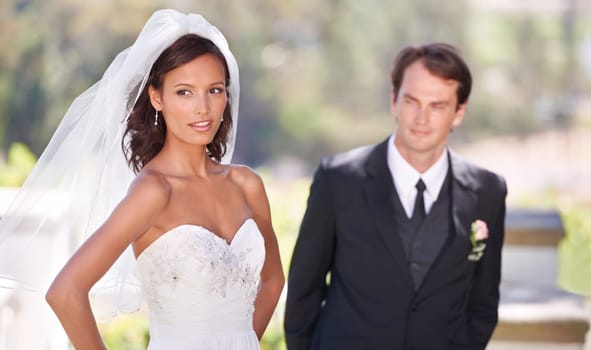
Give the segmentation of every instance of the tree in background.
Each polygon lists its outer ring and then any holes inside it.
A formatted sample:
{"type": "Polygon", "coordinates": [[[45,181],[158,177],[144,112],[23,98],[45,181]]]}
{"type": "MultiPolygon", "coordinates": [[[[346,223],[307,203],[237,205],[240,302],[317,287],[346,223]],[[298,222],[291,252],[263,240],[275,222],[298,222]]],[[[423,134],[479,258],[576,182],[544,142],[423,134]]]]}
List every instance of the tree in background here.
{"type": "Polygon", "coordinates": [[[454,135],[457,142],[499,134],[528,134],[542,129],[572,124],[582,112],[582,102],[591,86],[591,77],[581,74],[581,65],[577,60],[582,41],[589,40],[591,29],[591,6],[578,0],[553,1],[557,6],[528,8],[518,3],[503,2],[503,7],[496,6],[494,1],[467,0],[445,3],[433,0],[398,2],[382,0],[333,0],[322,2],[308,0],[281,2],[269,0],[220,1],[166,0],[139,0],[88,2],[69,0],[4,0],[0,5],[0,44],[4,49],[0,55],[0,145],[4,150],[14,141],[26,143],[37,155],[43,149],[73,98],[96,81],[117,52],[130,45],[145,19],[157,8],[173,7],[181,11],[205,13],[226,34],[241,67],[241,98],[236,161],[256,166],[272,162],[281,157],[297,158],[311,170],[321,156],[386,137],[395,125],[389,111],[389,74],[393,54],[405,44],[445,41],[460,47],[474,71],[475,83],[464,128],[454,135]]]}

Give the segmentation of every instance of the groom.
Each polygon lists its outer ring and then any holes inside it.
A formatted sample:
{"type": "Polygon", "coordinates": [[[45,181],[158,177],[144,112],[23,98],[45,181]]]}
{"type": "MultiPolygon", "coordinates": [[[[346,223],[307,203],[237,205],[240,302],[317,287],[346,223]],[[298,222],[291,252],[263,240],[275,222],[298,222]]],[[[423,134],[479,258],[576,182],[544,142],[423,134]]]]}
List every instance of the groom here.
{"type": "Polygon", "coordinates": [[[324,159],[316,172],[290,267],[285,322],[286,339],[289,350],[404,349],[437,350],[460,349],[472,350],[485,349],[497,322],[501,257],[504,229],[506,186],[501,177],[465,161],[447,148],[448,134],[462,123],[471,87],[471,73],[453,46],[437,43],[403,49],[397,56],[391,76],[392,82],[391,109],[397,123],[396,132],[383,142],[324,159]]]}

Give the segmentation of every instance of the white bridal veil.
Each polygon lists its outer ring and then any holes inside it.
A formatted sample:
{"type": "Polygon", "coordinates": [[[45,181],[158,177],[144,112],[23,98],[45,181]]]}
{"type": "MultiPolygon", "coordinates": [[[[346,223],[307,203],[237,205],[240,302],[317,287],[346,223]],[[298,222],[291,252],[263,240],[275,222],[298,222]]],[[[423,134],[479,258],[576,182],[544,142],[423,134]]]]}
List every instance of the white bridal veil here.
{"type": "MultiPolygon", "coordinates": [[[[102,223],[125,194],[134,175],[126,162],[121,149],[121,139],[126,126],[126,119],[146,82],[152,65],[162,51],[184,34],[192,33],[211,40],[222,52],[227,62],[231,81],[228,89],[234,126],[229,135],[227,152],[222,161],[228,163],[233,153],[238,112],[239,92],[239,76],[237,64],[222,33],[198,14],[185,15],[172,10],[161,10],[154,13],[147,22],[133,45],[117,55],[100,80],[74,100],[41,157],[0,222],[0,289],[17,290],[38,293],[41,298],[54,277],[80,243],[102,223]]],[[[130,246],[104,277],[93,288],[90,296],[97,319],[107,320],[120,312],[132,312],[140,307],[140,289],[135,274],[135,260],[130,246]]],[[[0,309],[3,302],[0,297],[0,309]]]]}

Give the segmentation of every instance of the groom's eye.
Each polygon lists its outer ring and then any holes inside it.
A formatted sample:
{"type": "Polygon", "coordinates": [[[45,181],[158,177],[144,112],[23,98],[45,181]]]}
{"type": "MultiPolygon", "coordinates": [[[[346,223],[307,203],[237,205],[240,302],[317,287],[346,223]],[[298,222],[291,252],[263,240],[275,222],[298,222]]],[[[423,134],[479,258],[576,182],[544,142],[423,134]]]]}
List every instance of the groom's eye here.
{"type": "Polygon", "coordinates": [[[437,111],[444,111],[446,109],[447,105],[446,103],[436,103],[432,105],[432,108],[437,111]]]}
{"type": "Polygon", "coordinates": [[[418,106],[418,101],[414,99],[409,98],[405,98],[403,101],[405,106],[413,107],[418,106]]]}

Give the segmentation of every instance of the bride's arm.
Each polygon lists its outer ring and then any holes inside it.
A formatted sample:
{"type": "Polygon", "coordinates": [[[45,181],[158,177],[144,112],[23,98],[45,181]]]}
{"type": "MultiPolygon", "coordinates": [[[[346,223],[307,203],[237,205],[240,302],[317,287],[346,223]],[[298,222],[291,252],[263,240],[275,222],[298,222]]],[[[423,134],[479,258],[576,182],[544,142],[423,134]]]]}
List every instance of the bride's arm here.
{"type": "Polygon", "coordinates": [[[58,317],[75,349],[105,349],[91,311],[88,295],[90,289],[106,272],[127,247],[133,241],[152,226],[155,218],[166,205],[168,198],[167,190],[155,176],[144,176],[135,180],[126,196],[115,209],[103,225],[77,250],[54,280],[47,293],[46,299],[58,317]]]}
{"type": "Polygon", "coordinates": [[[240,170],[244,175],[244,183],[243,187],[247,196],[247,200],[255,221],[260,230],[263,235],[265,242],[265,261],[261,272],[259,289],[254,303],[255,309],[253,317],[253,327],[259,339],[261,338],[269,322],[274,311],[285,283],[285,279],[280,258],[277,240],[272,225],[270,207],[263,183],[260,177],[253,171],[243,166],[240,170]]]}

